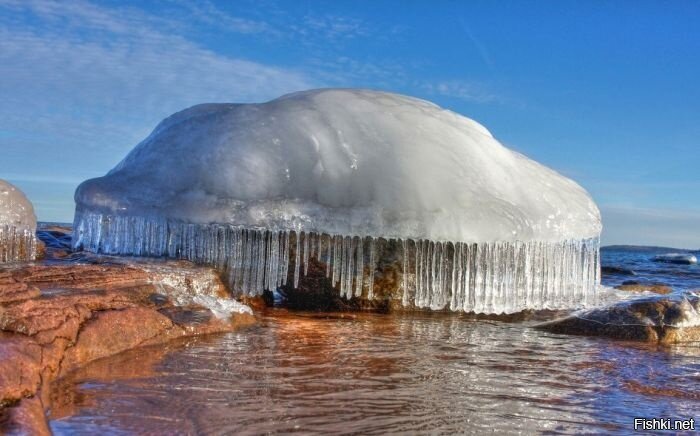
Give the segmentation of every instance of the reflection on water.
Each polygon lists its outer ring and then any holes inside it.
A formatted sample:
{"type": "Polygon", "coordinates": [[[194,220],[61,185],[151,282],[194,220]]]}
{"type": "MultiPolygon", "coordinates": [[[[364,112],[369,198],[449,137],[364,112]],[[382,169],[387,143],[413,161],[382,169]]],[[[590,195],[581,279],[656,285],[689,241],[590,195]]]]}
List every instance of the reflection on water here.
{"type": "Polygon", "coordinates": [[[380,434],[406,432],[418,433],[545,432],[593,432],[630,431],[634,416],[699,417],[700,354],[697,348],[660,349],[595,339],[554,335],[533,330],[527,324],[469,320],[465,317],[438,315],[390,315],[358,314],[333,317],[292,314],[274,309],[262,317],[260,325],[251,330],[172,345],[173,349],[155,348],[136,350],[90,365],[55,386],[51,427],[58,435],[79,432],[144,433],[256,433],[279,432],[380,434]]]}

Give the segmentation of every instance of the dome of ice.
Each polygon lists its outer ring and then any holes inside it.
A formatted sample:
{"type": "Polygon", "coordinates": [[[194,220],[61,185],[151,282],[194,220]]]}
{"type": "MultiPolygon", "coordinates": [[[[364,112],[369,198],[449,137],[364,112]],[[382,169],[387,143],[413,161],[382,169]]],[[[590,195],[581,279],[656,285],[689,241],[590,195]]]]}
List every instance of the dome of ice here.
{"type": "Polygon", "coordinates": [[[291,94],[263,104],[206,104],[192,107],[167,118],[107,176],[82,183],[75,196],[79,207],[119,214],[160,216],[196,223],[220,223],[354,235],[470,242],[514,240],[537,240],[548,241],[597,236],[601,229],[599,212],[589,195],[576,183],[529,159],[502,146],[484,127],[472,120],[422,100],[388,93],[359,90],[319,90],[291,94]]]}
{"type": "MultiPolygon", "coordinates": [[[[156,254],[192,258],[211,257],[212,247],[207,247],[208,255],[182,241],[189,237],[207,239],[202,233],[218,226],[231,226],[248,231],[281,233],[293,231],[303,257],[306,245],[315,246],[314,234],[340,238],[340,261],[370,256],[362,241],[345,249],[343,241],[379,238],[411,241],[416,251],[420,240],[441,246],[451,244],[445,255],[455,264],[456,244],[509,245],[564,244],[573,241],[589,241],[589,250],[597,251],[597,239],[601,230],[600,212],[585,190],[569,179],[500,144],[487,129],[470,119],[417,98],[370,90],[324,89],[290,94],[262,104],[201,104],[167,117],[106,176],[83,182],[76,192],[76,247],[127,254],[156,254]]],[[[284,240],[259,234],[263,258],[259,268],[278,268],[268,264],[270,250],[284,247],[284,240]]],[[[275,285],[279,277],[274,273],[270,284],[264,280],[254,293],[275,285]]],[[[333,261],[331,240],[325,260],[333,261]]],[[[428,259],[442,249],[429,249],[428,259]]],[[[347,266],[357,273],[360,265],[347,266]]],[[[212,244],[222,243],[218,236],[212,244]]]]}
{"type": "Polygon", "coordinates": [[[0,179],[0,262],[27,260],[35,259],[35,241],[36,219],[32,205],[23,193],[10,183],[0,179]]]}

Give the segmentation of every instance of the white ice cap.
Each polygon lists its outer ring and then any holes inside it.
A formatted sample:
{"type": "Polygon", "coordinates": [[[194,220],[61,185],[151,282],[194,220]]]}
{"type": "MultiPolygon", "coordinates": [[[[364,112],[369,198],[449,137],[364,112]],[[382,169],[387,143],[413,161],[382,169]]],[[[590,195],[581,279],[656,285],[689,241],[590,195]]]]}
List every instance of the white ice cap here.
{"type": "Polygon", "coordinates": [[[18,230],[28,230],[33,233],[36,229],[36,218],[32,204],[27,198],[24,193],[10,183],[0,179],[0,226],[6,226],[13,227],[18,230]]]}
{"type": "Polygon", "coordinates": [[[483,126],[470,119],[423,100],[384,92],[349,89],[321,89],[290,94],[262,104],[201,104],[167,117],[106,176],[86,181],[76,190],[77,211],[117,215],[150,216],[194,223],[226,223],[277,230],[285,229],[348,235],[439,240],[459,242],[520,241],[555,241],[598,237],[601,230],[600,213],[588,193],[575,182],[542,165],[501,145],[483,126]]]}

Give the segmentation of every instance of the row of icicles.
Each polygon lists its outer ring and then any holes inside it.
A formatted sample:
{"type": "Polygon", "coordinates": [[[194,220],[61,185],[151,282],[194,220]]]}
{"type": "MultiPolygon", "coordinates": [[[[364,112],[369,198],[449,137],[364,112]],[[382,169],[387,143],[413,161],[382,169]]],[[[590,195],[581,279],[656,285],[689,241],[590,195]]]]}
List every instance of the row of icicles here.
{"type": "Polygon", "coordinates": [[[181,258],[215,266],[227,273],[230,286],[236,293],[254,296],[285,286],[298,288],[301,275],[308,274],[309,267],[315,261],[318,267],[325,268],[325,275],[345,298],[360,297],[372,299],[379,294],[401,299],[404,306],[410,306],[492,313],[513,312],[525,309],[568,308],[585,305],[593,301],[599,279],[599,243],[597,239],[572,240],[560,242],[513,242],[461,243],[319,234],[314,232],[275,231],[216,224],[200,225],[137,217],[116,217],[97,214],[81,214],[75,218],[74,247],[109,254],[181,258]],[[393,280],[382,280],[381,286],[375,286],[375,276],[393,280]]]}
{"type": "Polygon", "coordinates": [[[0,225],[0,263],[33,260],[36,258],[36,238],[34,234],[31,230],[23,229],[17,229],[16,227],[7,225],[0,225]]]}

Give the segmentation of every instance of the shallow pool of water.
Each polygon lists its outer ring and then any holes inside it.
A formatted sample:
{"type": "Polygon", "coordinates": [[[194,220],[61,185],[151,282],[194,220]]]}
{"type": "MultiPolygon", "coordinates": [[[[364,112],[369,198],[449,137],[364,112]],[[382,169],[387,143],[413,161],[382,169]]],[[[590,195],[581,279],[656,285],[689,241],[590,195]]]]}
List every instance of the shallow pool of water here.
{"type": "Polygon", "coordinates": [[[700,418],[700,348],[684,347],[669,349],[597,339],[556,335],[537,331],[527,322],[507,323],[471,319],[465,316],[438,314],[358,314],[336,315],[291,314],[283,310],[269,310],[260,316],[260,325],[245,331],[135,350],[95,362],[55,384],[50,426],[56,434],[93,433],[161,433],[246,434],[298,432],[324,434],[535,432],[573,433],[586,432],[631,432],[634,417],[700,418]]]}

